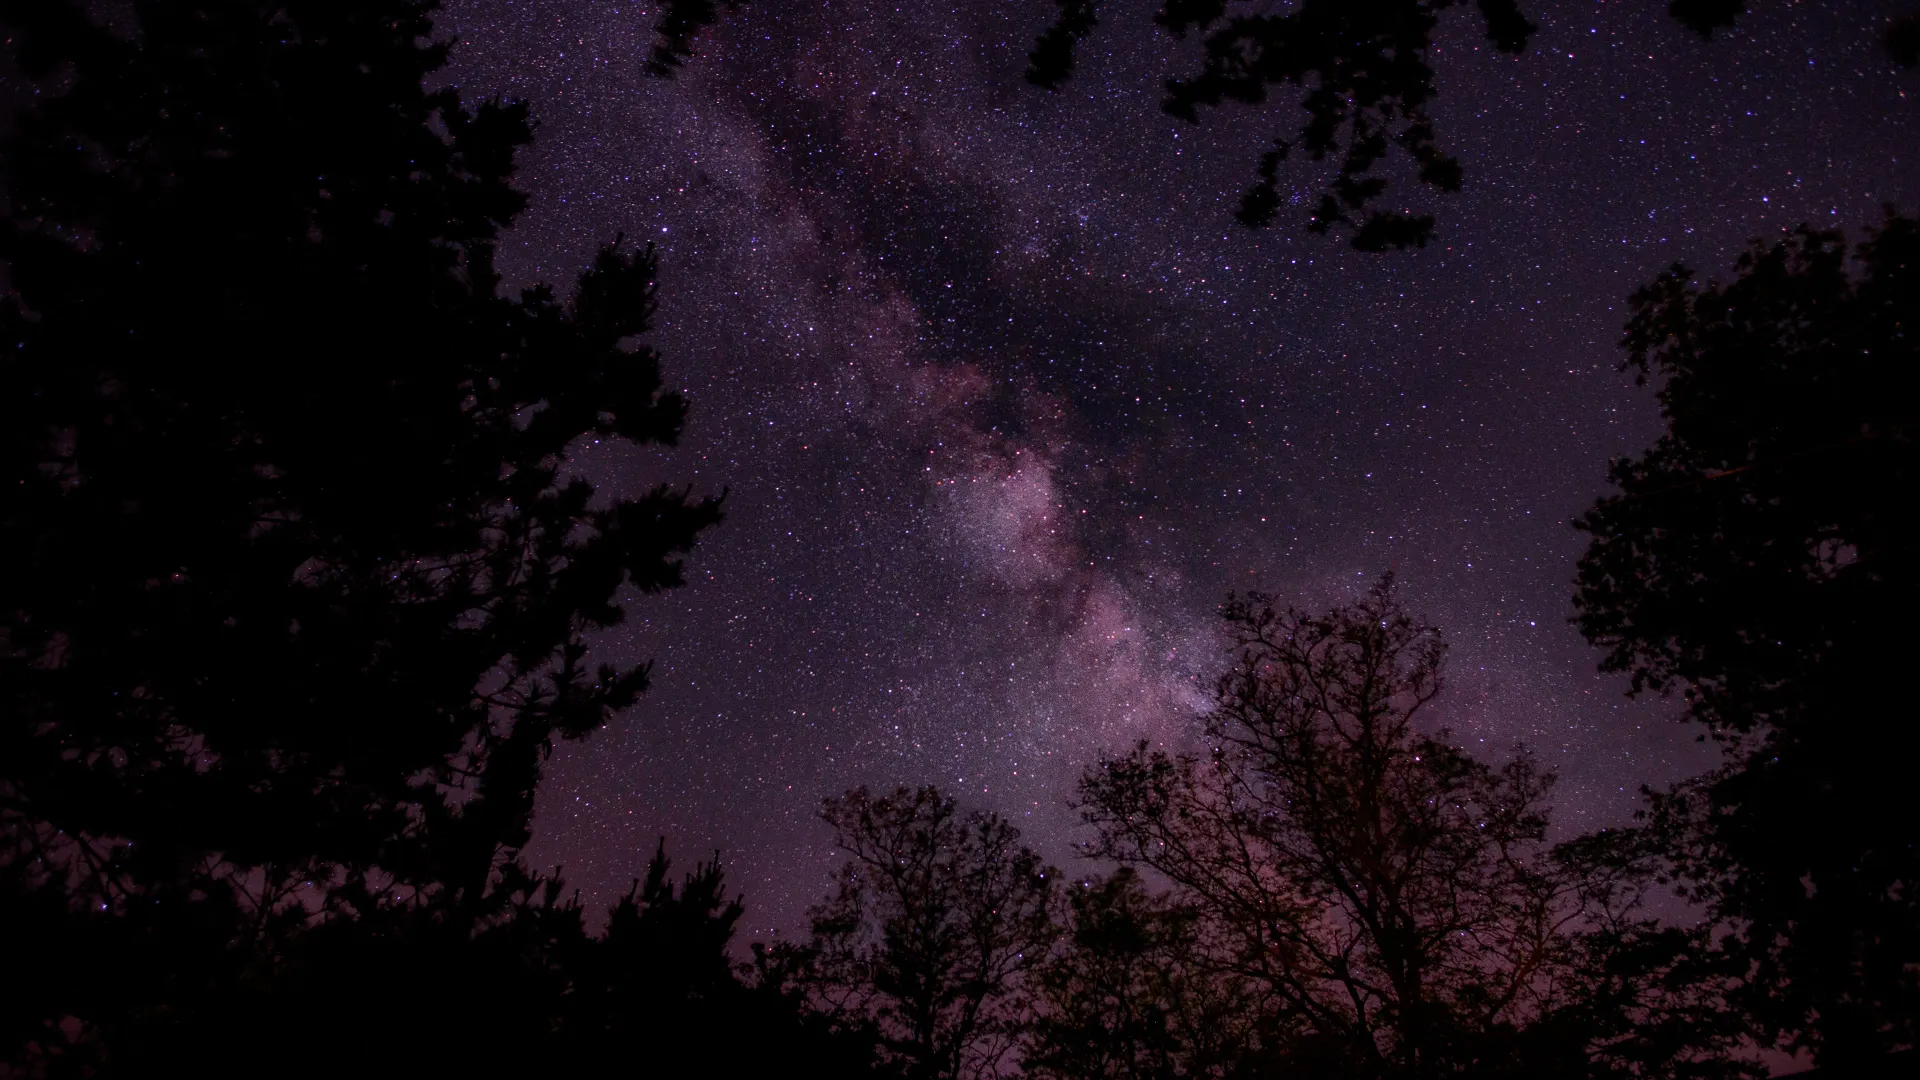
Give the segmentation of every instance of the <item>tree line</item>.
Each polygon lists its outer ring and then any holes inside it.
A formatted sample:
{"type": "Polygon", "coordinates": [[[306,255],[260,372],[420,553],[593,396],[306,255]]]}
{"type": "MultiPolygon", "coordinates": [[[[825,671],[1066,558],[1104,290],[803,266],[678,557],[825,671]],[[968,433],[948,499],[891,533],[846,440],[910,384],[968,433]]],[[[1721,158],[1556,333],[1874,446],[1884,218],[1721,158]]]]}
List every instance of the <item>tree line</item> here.
{"type": "MultiPolygon", "coordinates": [[[[1424,719],[1443,688],[1444,640],[1400,605],[1389,578],[1349,605],[1307,614],[1257,594],[1228,601],[1215,705],[1183,746],[1120,748],[1085,774],[1074,797],[1094,836],[1088,875],[1053,868],[1005,820],[930,789],[844,793],[823,806],[846,857],[804,936],[737,962],[729,944],[743,909],[715,862],[676,876],[664,847],[602,923],[558,877],[526,863],[533,794],[555,742],[584,737],[644,693],[648,670],[596,662],[586,644],[641,596],[679,584],[682,559],[724,508],[682,487],[611,499],[564,471],[566,448],[585,437],[671,444],[686,419],[647,343],[657,266],[651,250],[613,238],[571,288],[502,292],[494,244],[525,204],[511,171],[532,130],[524,106],[424,88],[446,59],[425,0],[135,0],[130,34],[99,25],[80,4],[3,0],[10,59],[34,88],[0,144],[0,462],[0,1072],[21,1076],[537,1070],[960,1077],[1717,1077],[1755,1073],[1754,1047],[1787,1046],[1844,1070],[1913,1051],[1920,1008],[1913,705],[1899,672],[1914,653],[1914,430],[1920,222],[1892,213],[1858,245],[1817,230],[1754,246],[1723,285],[1676,268],[1633,296],[1627,366],[1655,386],[1669,429],[1646,453],[1613,463],[1613,492],[1588,513],[1575,597],[1580,628],[1639,691],[1677,691],[1726,764],[1649,799],[1637,826],[1549,844],[1551,776],[1525,755],[1481,761],[1424,719]],[[1647,900],[1678,889],[1700,915],[1684,925],[1652,917],[1647,900]]],[[[651,65],[671,73],[720,11],[708,1],[666,4],[651,65]]]]}
{"type": "Polygon", "coordinates": [[[1523,754],[1497,765],[1475,759],[1419,719],[1442,687],[1442,637],[1402,611],[1386,578],[1356,603],[1314,616],[1248,596],[1224,608],[1232,652],[1196,752],[1174,753],[1141,745],[1091,767],[1079,782],[1078,803],[1097,837],[1086,851],[1111,871],[1072,879],[1044,863],[993,813],[962,814],[933,788],[875,797],[860,789],[827,803],[826,814],[848,854],[838,891],[813,911],[811,940],[763,953],[763,967],[823,1016],[877,1033],[880,1061],[906,1076],[1162,1077],[1747,1076],[1758,1067],[1735,1056],[1744,1028],[1726,997],[1735,980],[1704,927],[1667,926],[1642,910],[1655,876],[1609,834],[1552,846],[1546,839],[1552,777],[1523,754]]]}

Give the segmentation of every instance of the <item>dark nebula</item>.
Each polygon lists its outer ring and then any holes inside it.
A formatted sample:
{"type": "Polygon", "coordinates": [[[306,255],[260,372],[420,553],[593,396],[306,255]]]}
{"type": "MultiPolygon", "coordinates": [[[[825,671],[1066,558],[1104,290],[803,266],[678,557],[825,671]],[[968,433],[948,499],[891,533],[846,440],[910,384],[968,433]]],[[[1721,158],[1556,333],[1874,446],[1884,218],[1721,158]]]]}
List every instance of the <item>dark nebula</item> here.
{"type": "Polygon", "coordinates": [[[1625,295],[1676,260],[1723,279],[1743,244],[1804,222],[1859,231],[1889,202],[1920,207],[1918,82],[1895,73],[1876,37],[1893,5],[1759,2],[1738,31],[1703,44],[1650,0],[1528,3],[1540,30],[1522,58],[1493,54],[1466,8],[1449,14],[1439,52],[1438,130],[1467,168],[1465,193],[1413,203],[1438,215],[1437,244],[1416,252],[1367,255],[1298,228],[1304,212],[1252,233],[1230,217],[1268,137],[1286,128],[1294,103],[1206,114],[1197,129],[1159,113],[1159,82],[1187,54],[1150,26],[1151,3],[1116,4],[1058,95],[1025,84],[1026,53],[1052,11],[1040,1],[752,3],[729,17],[673,82],[644,75],[656,9],[610,0],[454,0],[443,17],[463,92],[528,99],[540,126],[520,176],[535,205],[502,252],[513,279],[569,281],[614,233],[653,240],[663,253],[658,346],[693,407],[687,440],[670,455],[583,446],[578,467],[619,491],[669,481],[728,492],[728,518],[689,559],[689,587],[645,601],[605,650],[656,660],[653,689],[633,713],[555,758],[543,792],[535,854],[603,903],[639,872],[659,835],[687,859],[720,848],[757,934],[796,929],[833,859],[818,803],[852,784],[932,783],[1014,816],[1054,861],[1073,860],[1072,779],[1105,750],[1188,733],[1219,663],[1213,610],[1228,591],[1260,588],[1302,605],[1325,605],[1394,569],[1411,608],[1445,628],[1453,645],[1439,716],[1465,745],[1498,757],[1520,741],[1560,769],[1559,826],[1570,831],[1626,819],[1642,783],[1670,781],[1712,760],[1667,702],[1629,700],[1569,623],[1575,516],[1603,491],[1608,457],[1641,449],[1659,432],[1652,397],[1618,370],[1625,295]]]}

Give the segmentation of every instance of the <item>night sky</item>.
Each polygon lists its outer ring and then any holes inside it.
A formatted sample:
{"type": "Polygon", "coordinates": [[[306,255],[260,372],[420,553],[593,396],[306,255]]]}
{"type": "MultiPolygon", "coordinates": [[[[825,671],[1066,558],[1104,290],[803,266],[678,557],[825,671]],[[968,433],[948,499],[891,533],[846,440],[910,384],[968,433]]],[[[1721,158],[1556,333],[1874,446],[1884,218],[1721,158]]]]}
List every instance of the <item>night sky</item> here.
{"type": "MultiPolygon", "coordinates": [[[[1305,205],[1255,233],[1230,218],[1268,138],[1298,129],[1294,102],[1206,113],[1196,129],[1159,112],[1159,83],[1191,50],[1151,27],[1151,0],[1114,3],[1061,94],[1024,83],[1025,55],[1053,9],[1040,0],[754,3],[728,18],[674,82],[643,75],[657,9],[613,0],[449,0],[443,20],[463,93],[526,99],[540,126],[519,175],[534,205],[502,248],[510,278],[569,283],[614,233],[656,242],[663,258],[657,346],[693,411],[678,450],[582,446],[577,466],[614,492],[670,481],[728,493],[728,517],[688,559],[689,587],[645,600],[600,647],[620,660],[655,659],[653,691],[605,730],[556,753],[542,792],[533,860],[560,865],[596,906],[624,890],[663,834],[684,866],[720,848],[754,934],[798,931],[835,858],[818,801],[853,785],[938,784],[970,804],[1009,813],[1052,860],[1073,867],[1072,778],[1101,754],[1141,737],[1174,744],[1192,732],[1220,662],[1214,611],[1227,591],[1258,588],[1321,608],[1394,569],[1409,607],[1448,633],[1450,685],[1436,712],[1467,747],[1501,757],[1519,740],[1560,770],[1558,828],[1568,832],[1626,820],[1642,783],[1672,781],[1712,760],[1667,701],[1630,701],[1567,620],[1580,538],[1567,523],[1604,491],[1608,457],[1640,450],[1660,431],[1651,394],[1618,370],[1626,294],[1676,260],[1723,279],[1744,242],[1804,221],[1859,231],[1889,202],[1920,208],[1920,76],[1896,74],[1875,38],[1895,3],[1758,1],[1738,32],[1705,44],[1665,16],[1666,0],[1529,0],[1539,30],[1524,57],[1494,54],[1468,5],[1442,21],[1436,126],[1467,169],[1463,194],[1399,193],[1440,220],[1428,250],[1377,256],[1304,232],[1305,205]]],[[[1316,176],[1286,172],[1303,204],[1316,176]]]]}

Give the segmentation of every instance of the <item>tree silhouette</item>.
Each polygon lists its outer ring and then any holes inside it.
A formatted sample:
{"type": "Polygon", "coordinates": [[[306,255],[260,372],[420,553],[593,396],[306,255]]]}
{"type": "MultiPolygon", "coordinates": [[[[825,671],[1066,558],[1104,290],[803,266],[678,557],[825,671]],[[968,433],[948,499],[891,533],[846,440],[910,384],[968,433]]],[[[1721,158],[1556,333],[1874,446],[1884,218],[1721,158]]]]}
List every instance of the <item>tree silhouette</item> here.
{"type": "Polygon", "coordinates": [[[1920,12],[1895,19],[1888,26],[1885,36],[1885,44],[1897,63],[1908,70],[1920,65],[1920,12]]]}
{"type": "Polygon", "coordinates": [[[1722,1052],[1740,1032],[1718,1002],[1715,972],[1689,970],[1702,933],[1664,927],[1637,912],[1646,882],[1605,838],[1554,850],[1544,842],[1550,779],[1522,755],[1496,770],[1414,724],[1441,689],[1442,641],[1399,609],[1387,577],[1354,605],[1318,617],[1274,609],[1264,596],[1230,602],[1224,612],[1235,653],[1204,731],[1212,751],[1204,758],[1139,748],[1089,770],[1082,783],[1083,815],[1099,832],[1092,853],[1154,870],[1173,885],[1173,901],[1199,915],[1195,952],[1224,977],[1251,985],[1241,996],[1255,1007],[1247,1068],[1328,1077],[1532,1076],[1707,1076],[1741,1072],[1722,1052]]]}
{"type": "Polygon", "coordinates": [[[108,1071],[126,1075],[170,1075],[191,1062],[192,1075],[253,1076],[269,1061],[276,1075],[320,1078],[352,1073],[496,1076],[536,1071],[595,1076],[637,1071],[674,1075],[856,1077],[870,1071],[873,1045],[835,1033],[776,988],[743,981],[727,951],[741,906],[725,897],[719,866],[704,863],[675,885],[662,851],[598,934],[588,934],[580,902],[552,877],[537,881],[508,914],[476,927],[429,908],[386,906],[358,919],[330,919],[284,941],[269,976],[238,980],[201,1009],[114,1039],[108,1071]]]}
{"type": "Polygon", "coordinates": [[[1920,748],[1903,670],[1920,643],[1909,614],[1919,593],[1913,490],[1920,477],[1914,446],[1920,357],[1913,329],[1920,318],[1920,222],[1892,216],[1850,257],[1839,234],[1807,230],[1747,252],[1732,283],[1701,287],[1679,266],[1636,294],[1624,345],[1641,380],[1656,379],[1669,431],[1645,454],[1613,463],[1616,494],[1603,499],[1576,524],[1592,538],[1579,566],[1578,622],[1588,638],[1607,649],[1603,667],[1632,674],[1635,690],[1680,688],[1691,716],[1726,744],[1726,766],[1655,800],[1653,821],[1697,898],[1732,922],[1730,945],[1755,968],[1747,1003],[1768,1032],[1848,1068],[1916,1040],[1920,996],[1920,911],[1915,896],[1920,820],[1911,792],[1910,763],[1920,748]]]}
{"type": "Polygon", "coordinates": [[[807,1011],[804,999],[769,980],[743,981],[727,950],[743,908],[739,899],[727,900],[718,860],[700,865],[674,890],[663,845],[646,875],[614,909],[605,932],[597,938],[576,938],[578,952],[559,958],[569,980],[560,1015],[560,1060],[592,1076],[630,1067],[637,1055],[643,1055],[650,1070],[682,1075],[709,1072],[724,1076],[856,1077],[874,1070],[876,1045],[866,1031],[837,1032],[807,1011]]]}
{"type": "Polygon", "coordinates": [[[9,971],[2,1057],[50,1062],[143,1045],[280,965],[288,940],[323,923],[408,908],[456,938],[497,926],[546,887],[517,868],[542,759],[556,739],[582,736],[642,693],[647,669],[588,663],[588,635],[619,623],[632,596],[679,583],[679,554],[719,515],[717,503],[667,489],[610,498],[566,471],[572,446],[594,438],[671,444],[685,412],[646,345],[655,266],[651,250],[609,244],[564,303],[546,286],[503,297],[492,259],[497,234],[526,204],[510,184],[515,149],[531,137],[524,108],[422,87],[444,61],[425,0],[134,2],[117,34],[74,3],[10,0],[0,6],[19,66],[42,87],[5,142],[0,247],[10,292],[0,304],[0,468],[0,875],[9,971]]]}
{"type": "MultiPolygon", "coordinates": [[[[1414,161],[1420,181],[1445,191],[1459,190],[1460,163],[1441,149],[1426,110],[1435,93],[1435,77],[1426,57],[1441,13],[1461,0],[1304,0],[1281,12],[1251,9],[1230,14],[1227,0],[1166,0],[1154,21],[1178,37],[1195,30],[1204,35],[1205,58],[1198,74],[1166,81],[1165,112],[1197,124],[1199,107],[1234,102],[1257,106],[1278,86],[1297,89],[1307,116],[1295,136],[1276,138],[1258,163],[1259,180],[1244,195],[1237,217],[1247,226],[1269,225],[1282,205],[1278,170],[1297,151],[1317,162],[1336,157],[1339,168],[1318,196],[1306,223],[1310,231],[1323,234],[1337,227],[1351,229],[1353,245],[1367,251],[1424,245],[1433,227],[1432,216],[1370,209],[1389,188],[1375,168],[1396,146],[1414,161]]],[[[1096,27],[1099,0],[1059,0],[1060,18],[1040,39],[1030,57],[1028,80],[1051,90],[1061,85],[1073,69],[1073,45],[1096,27]]],[[[1518,53],[1534,29],[1513,0],[1478,0],[1488,39],[1502,52],[1518,53]]]]}
{"type": "MultiPolygon", "coordinates": [[[[694,41],[702,31],[718,22],[720,18],[720,0],[666,0],[656,27],[656,41],[644,69],[653,76],[669,78],[691,58],[694,41]]],[[[737,8],[742,0],[726,0],[728,8],[737,8]]]]}
{"type": "Polygon", "coordinates": [[[824,1013],[854,1026],[869,1025],[880,1034],[889,1061],[908,1078],[990,1078],[1017,1060],[1027,998],[1026,974],[1044,958],[1056,932],[1051,910],[1057,874],[1019,840],[1018,830],[994,813],[961,813],[953,800],[928,787],[875,797],[862,787],[826,802],[823,813],[848,857],[841,867],[838,890],[812,912],[812,942],[783,959],[788,979],[807,993],[824,1013]]]}
{"type": "MultiPolygon", "coordinates": [[[[1396,148],[1407,156],[1420,182],[1444,192],[1460,190],[1461,164],[1443,150],[1427,109],[1438,91],[1429,55],[1441,15],[1465,0],[1305,0],[1282,6],[1215,0],[1164,0],[1153,21],[1172,35],[1201,34],[1205,54],[1197,73],[1165,80],[1164,112],[1198,124],[1200,106],[1261,105],[1275,92],[1295,98],[1307,115],[1295,134],[1278,136],[1258,161],[1256,182],[1245,191],[1236,217],[1248,227],[1271,225],[1285,202],[1281,168],[1302,154],[1313,162],[1338,161],[1311,204],[1305,225],[1312,232],[1347,231],[1354,247],[1372,251],[1425,245],[1435,224],[1432,215],[1377,209],[1390,187],[1378,169],[1396,148]]],[[[1057,19],[1038,39],[1029,57],[1028,81],[1049,90],[1062,86],[1075,67],[1075,46],[1097,28],[1103,0],[1055,0],[1057,19]]],[[[1520,54],[1535,28],[1527,19],[1519,0],[1476,0],[1487,40],[1501,53],[1520,54]]],[[[1707,39],[1746,10],[1744,0],[1672,0],[1668,11],[1679,22],[1707,39]]],[[[1911,16],[1888,27],[1887,45],[1903,65],[1913,67],[1920,16],[1911,16]]]]}
{"type": "Polygon", "coordinates": [[[1734,27],[1738,16],[1746,12],[1746,0],[1673,0],[1669,5],[1669,13],[1678,21],[1704,38],[1710,39],[1715,30],[1734,27]]]}
{"type": "Polygon", "coordinates": [[[1031,1041],[1025,1064],[1028,1075],[1043,1078],[1161,1078],[1223,1076],[1258,1039],[1251,1019],[1258,1016],[1259,986],[1249,979],[1199,963],[1203,926],[1198,911],[1149,892],[1134,869],[1124,865],[1107,876],[1090,879],[1068,889],[1069,917],[1062,948],[1037,972],[1031,1041]]]}
{"type": "MultiPolygon", "coordinates": [[[[1747,11],[1746,0],[1672,0],[1668,10],[1674,18],[1706,39],[1710,39],[1716,30],[1732,28],[1747,11]]],[[[1884,32],[1884,45],[1901,66],[1909,68],[1916,66],[1916,48],[1920,48],[1920,13],[1891,19],[1884,32]]]]}

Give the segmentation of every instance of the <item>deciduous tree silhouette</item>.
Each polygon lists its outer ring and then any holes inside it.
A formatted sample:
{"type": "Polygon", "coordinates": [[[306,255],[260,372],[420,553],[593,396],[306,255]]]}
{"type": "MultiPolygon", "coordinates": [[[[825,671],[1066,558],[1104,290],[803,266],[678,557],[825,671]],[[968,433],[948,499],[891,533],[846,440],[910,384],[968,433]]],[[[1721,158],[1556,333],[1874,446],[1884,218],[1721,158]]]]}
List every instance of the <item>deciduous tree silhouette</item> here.
{"type": "Polygon", "coordinates": [[[1920,747],[1905,667],[1920,645],[1911,613],[1920,593],[1920,523],[1911,494],[1920,480],[1915,444],[1920,382],[1920,222],[1893,216],[1852,255],[1837,233],[1804,230],[1785,240],[1754,245],[1729,284],[1700,287],[1679,267],[1636,294],[1624,344],[1641,379],[1656,379],[1669,432],[1644,454],[1614,462],[1617,489],[1576,524],[1592,538],[1579,567],[1577,604],[1582,632],[1606,649],[1605,668],[1632,673],[1635,690],[1680,688],[1692,717],[1726,744],[1727,766],[1655,800],[1653,819],[1695,896],[1732,922],[1731,946],[1755,967],[1746,1002],[1770,1033],[1848,1067],[1920,1039],[1920,804],[1913,796],[1911,765],[1920,747]]]}
{"type": "Polygon", "coordinates": [[[1388,578],[1356,603],[1321,616],[1276,610],[1261,595],[1231,602],[1224,611],[1235,654],[1205,728],[1210,754],[1177,756],[1141,747],[1089,770],[1082,784],[1083,815],[1100,833],[1093,853],[1156,871],[1174,885],[1172,900],[1200,916],[1199,955],[1224,977],[1252,984],[1254,1042],[1242,1067],[1291,1075],[1355,1077],[1523,1076],[1700,1076],[1740,1072],[1721,1052],[1739,1035],[1735,1019],[1719,1009],[1711,973],[1685,971],[1700,932],[1665,928],[1636,913],[1644,883],[1620,861],[1597,857],[1606,841],[1553,850],[1544,842],[1551,779],[1522,754],[1496,770],[1414,724],[1441,689],[1442,641],[1399,609],[1388,578]]]}
{"type": "MultiPolygon", "coordinates": [[[[1307,115],[1295,134],[1278,136],[1257,164],[1258,179],[1245,193],[1236,217],[1249,227],[1267,226],[1290,200],[1283,195],[1282,168],[1302,155],[1314,162],[1338,161],[1329,178],[1301,181],[1300,186],[1320,185],[1305,222],[1312,233],[1347,230],[1354,246],[1367,251],[1425,245],[1435,224],[1432,215],[1378,209],[1390,187],[1379,166],[1397,149],[1406,155],[1420,182],[1442,191],[1458,191],[1462,182],[1461,164],[1443,150],[1427,110],[1438,91],[1429,56],[1441,15],[1466,0],[1301,0],[1284,6],[1217,0],[1164,0],[1153,21],[1176,38],[1195,31],[1203,37],[1204,56],[1198,73],[1166,80],[1165,112],[1197,124],[1200,106],[1261,105],[1275,92],[1297,100],[1307,115]]],[[[1060,87],[1073,72],[1075,46],[1095,30],[1104,0],[1053,0],[1059,14],[1031,51],[1027,80],[1050,90],[1060,87]]],[[[1499,52],[1520,54],[1534,30],[1518,0],[1476,0],[1487,39],[1499,52]]],[[[1671,0],[1670,15],[1705,38],[1746,10],[1744,0],[1671,0]]],[[[1887,44],[1905,66],[1911,67],[1920,35],[1913,16],[1889,26],[1887,44]]]]}
{"type": "Polygon", "coordinates": [[[496,928],[546,887],[517,868],[542,760],[556,739],[583,736],[642,693],[647,669],[588,663],[588,635],[620,622],[632,597],[679,583],[679,557],[720,514],[716,502],[673,490],[614,496],[568,474],[570,449],[585,439],[672,443],[685,413],[646,345],[655,266],[651,250],[609,244],[564,302],[545,286],[504,297],[493,261],[496,235],[526,204],[509,183],[515,150],[531,137],[524,108],[422,87],[444,61],[425,0],[135,0],[112,32],[63,0],[0,3],[18,65],[42,87],[4,144],[0,253],[9,287],[0,318],[0,872],[7,976],[3,1056],[47,1063],[153,1043],[241,985],[271,986],[293,937],[324,923],[412,909],[456,939],[496,928]]]}
{"type": "Polygon", "coordinates": [[[827,801],[823,812],[846,855],[836,893],[813,911],[813,937],[801,956],[788,956],[790,976],[828,1015],[877,1028],[892,1064],[909,1078],[990,1078],[1018,1060],[1028,994],[1027,975],[1045,956],[1056,933],[1052,910],[1057,874],[1021,842],[1018,830],[994,813],[962,813],[952,799],[929,787],[874,797],[863,787],[827,801]]]}
{"type": "MultiPolygon", "coordinates": [[[[1441,12],[1460,5],[1460,0],[1304,0],[1281,12],[1251,8],[1230,12],[1227,0],[1167,0],[1154,21],[1178,37],[1194,30],[1204,35],[1205,58],[1197,75],[1167,80],[1163,108],[1171,115],[1197,124],[1199,106],[1263,103],[1275,87],[1293,88],[1308,115],[1296,134],[1277,138],[1259,161],[1259,181],[1245,193],[1237,216],[1247,226],[1269,225],[1281,208],[1280,169],[1297,151],[1316,161],[1338,159],[1338,168],[1317,197],[1306,223],[1310,231],[1324,233],[1338,227],[1350,229],[1354,246],[1368,250],[1424,245],[1434,225],[1432,216],[1373,209],[1389,187],[1375,168],[1396,146],[1413,160],[1420,181],[1444,191],[1459,190],[1460,163],[1440,148],[1427,108],[1435,93],[1435,77],[1427,57],[1441,12]]],[[[1039,39],[1030,59],[1029,81],[1052,90],[1062,84],[1073,69],[1073,45],[1096,27],[1100,0],[1059,0],[1060,20],[1039,39]]],[[[1502,52],[1519,53],[1533,30],[1515,0],[1478,0],[1488,39],[1502,52]]]]}
{"type": "Polygon", "coordinates": [[[1071,1080],[1225,1076],[1256,1044],[1261,988],[1252,980],[1202,962],[1204,922],[1195,910],[1149,892],[1134,869],[1124,865],[1112,873],[1068,887],[1068,920],[1062,946],[1038,972],[1026,1068],[1028,1076],[1071,1080]]]}
{"type": "MultiPolygon", "coordinates": [[[[1303,0],[1284,11],[1230,0],[1165,0],[1153,21],[1178,38],[1193,30],[1203,36],[1205,56],[1198,74],[1166,80],[1165,112],[1197,124],[1200,106],[1260,105],[1275,91],[1295,96],[1308,116],[1295,135],[1276,137],[1257,163],[1257,181],[1245,192],[1235,217],[1250,227],[1266,227],[1278,216],[1283,200],[1281,170],[1300,154],[1317,163],[1335,159],[1339,166],[1322,183],[1305,221],[1309,232],[1347,231],[1354,246],[1369,252],[1425,245],[1434,227],[1433,215],[1377,209],[1390,187],[1378,168],[1397,148],[1408,156],[1419,181],[1443,192],[1459,191],[1464,174],[1458,161],[1442,149],[1427,111],[1438,90],[1428,56],[1441,14],[1466,0],[1303,0]]],[[[1059,11],[1030,51],[1027,81],[1053,91],[1072,75],[1077,45],[1097,28],[1103,0],[1051,0],[1059,11]]],[[[668,77],[690,57],[695,37],[721,19],[720,0],[671,0],[663,8],[647,71],[668,77]]],[[[1535,28],[1517,0],[1475,0],[1488,40],[1502,53],[1521,54],[1535,28]]],[[[1670,17],[1705,39],[1733,26],[1747,10],[1746,0],[1670,0],[1670,17]]],[[[1887,50],[1902,67],[1914,68],[1920,55],[1920,14],[1893,19],[1883,34],[1887,50]]],[[[746,0],[727,0],[729,10],[746,0]]]]}

